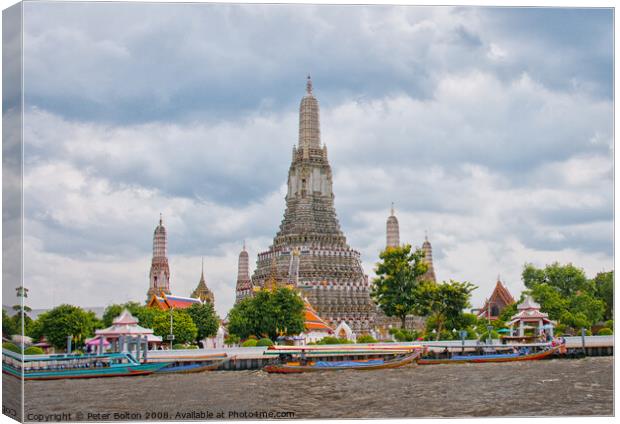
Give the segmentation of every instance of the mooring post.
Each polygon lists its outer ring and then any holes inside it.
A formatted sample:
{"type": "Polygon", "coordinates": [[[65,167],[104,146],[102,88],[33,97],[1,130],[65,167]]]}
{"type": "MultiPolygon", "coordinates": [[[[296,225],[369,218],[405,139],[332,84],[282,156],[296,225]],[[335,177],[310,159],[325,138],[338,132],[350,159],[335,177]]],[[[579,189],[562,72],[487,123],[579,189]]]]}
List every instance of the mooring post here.
{"type": "Polygon", "coordinates": [[[585,342],[586,330],[584,327],[582,327],[581,332],[582,350],[583,355],[586,356],[586,346],[585,342]]]}

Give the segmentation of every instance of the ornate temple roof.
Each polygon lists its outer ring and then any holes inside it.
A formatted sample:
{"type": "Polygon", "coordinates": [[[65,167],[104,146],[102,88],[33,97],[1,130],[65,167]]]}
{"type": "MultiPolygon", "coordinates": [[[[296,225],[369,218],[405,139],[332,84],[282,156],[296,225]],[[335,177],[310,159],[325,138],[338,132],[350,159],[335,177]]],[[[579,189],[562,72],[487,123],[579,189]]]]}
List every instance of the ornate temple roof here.
{"type": "Polygon", "coordinates": [[[138,320],[125,308],[120,315],[113,320],[113,325],[107,328],[95,330],[95,337],[87,340],[87,343],[93,343],[100,338],[113,338],[123,335],[136,336],[138,335],[143,336],[147,336],[147,342],[161,342],[162,338],[153,334],[153,330],[142,327],[138,325],[138,320]]]}
{"type": "Polygon", "coordinates": [[[501,281],[498,275],[497,281],[491,296],[487,299],[486,299],[483,305],[479,310],[478,315],[480,317],[488,317],[490,307],[497,306],[498,314],[496,315],[491,314],[490,319],[498,318],[497,317],[505,307],[516,302],[508,290],[501,281]]]}
{"type": "Polygon", "coordinates": [[[208,302],[214,305],[214,295],[212,291],[207,287],[206,282],[204,276],[204,260],[202,260],[202,265],[201,276],[197,287],[192,293],[190,297],[192,298],[201,300],[203,302],[208,302]]]}
{"type": "Polygon", "coordinates": [[[147,304],[147,307],[154,307],[159,308],[163,310],[169,310],[170,308],[179,309],[184,309],[188,308],[194,304],[199,304],[204,303],[199,299],[195,298],[171,295],[162,292],[160,296],[153,295],[147,304]]]}
{"type": "Polygon", "coordinates": [[[317,331],[329,333],[333,333],[332,328],[323,320],[319,317],[317,313],[307,299],[304,299],[305,307],[305,313],[304,311],[305,320],[304,324],[306,331],[317,331]]]}

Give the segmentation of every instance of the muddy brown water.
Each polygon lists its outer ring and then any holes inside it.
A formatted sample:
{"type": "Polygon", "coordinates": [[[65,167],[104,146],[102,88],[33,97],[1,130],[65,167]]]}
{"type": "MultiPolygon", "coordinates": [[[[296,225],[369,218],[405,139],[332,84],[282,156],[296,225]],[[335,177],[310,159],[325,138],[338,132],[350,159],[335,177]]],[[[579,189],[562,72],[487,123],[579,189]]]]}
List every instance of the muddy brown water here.
{"type": "MultiPolygon", "coordinates": [[[[267,374],[261,371],[220,371],[195,374],[157,375],[123,378],[25,382],[25,421],[60,420],[98,421],[119,420],[204,420],[222,418],[364,418],[528,416],[613,415],[613,357],[594,357],[573,360],[564,359],[496,364],[479,364],[416,366],[376,371],[342,371],[288,375],[267,374]]],[[[11,377],[3,375],[4,404],[10,403],[11,394],[19,392],[19,382],[11,377]]]]}

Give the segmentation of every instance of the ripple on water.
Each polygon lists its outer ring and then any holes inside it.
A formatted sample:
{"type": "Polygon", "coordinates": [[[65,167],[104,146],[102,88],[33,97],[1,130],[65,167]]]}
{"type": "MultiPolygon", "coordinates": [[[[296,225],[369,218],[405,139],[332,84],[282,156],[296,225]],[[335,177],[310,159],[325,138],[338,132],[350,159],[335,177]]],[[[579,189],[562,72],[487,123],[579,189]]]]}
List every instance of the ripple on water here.
{"type": "Polygon", "coordinates": [[[174,414],[178,411],[294,411],[297,418],[456,417],[471,416],[613,415],[613,357],[600,357],[577,360],[556,360],[491,364],[412,366],[396,369],[368,371],[344,371],[290,375],[267,374],[261,371],[219,371],[196,374],[156,375],[140,377],[87,380],[65,380],[42,382],[25,382],[26,412],[36,413],[92,411],[109,412],[140,411],[167,411],[174,414]]]}

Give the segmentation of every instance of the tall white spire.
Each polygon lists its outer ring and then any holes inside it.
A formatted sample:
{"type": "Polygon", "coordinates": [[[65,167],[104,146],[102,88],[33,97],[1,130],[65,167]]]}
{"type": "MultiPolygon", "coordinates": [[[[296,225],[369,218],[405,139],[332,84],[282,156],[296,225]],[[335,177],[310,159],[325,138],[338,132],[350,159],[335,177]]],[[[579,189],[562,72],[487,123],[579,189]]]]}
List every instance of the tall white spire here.
{"type": "Polygon", "coordinates": [[[306,94],[301,100],[299,116],[299,148],[320,148],[320,132],[319,105],[317,99],[314,97],[312,89],[313,89],[311,77],[308,74],[306,86],[306,94]]]}
{"type": "Polygon", "coordinates": [[[400,245],[399,232],[399,224],[394,211],[394,204],[392,201],[391,208],[391,214],[388,218],[386,224],[386,247],[397,247],[400,245]]]}
{"type": "Polygon", "coordinates": [[[163,225],[163,217],[160,212],[159,225],[155,228],[153,238],[153,251],[152,262],[149,277],[149,288],[147,292],[147,300],[154,295],[159,296],[163,292],[170,295],[170,273],[167,255],[167,233],[166,229],[163,225]]]}

